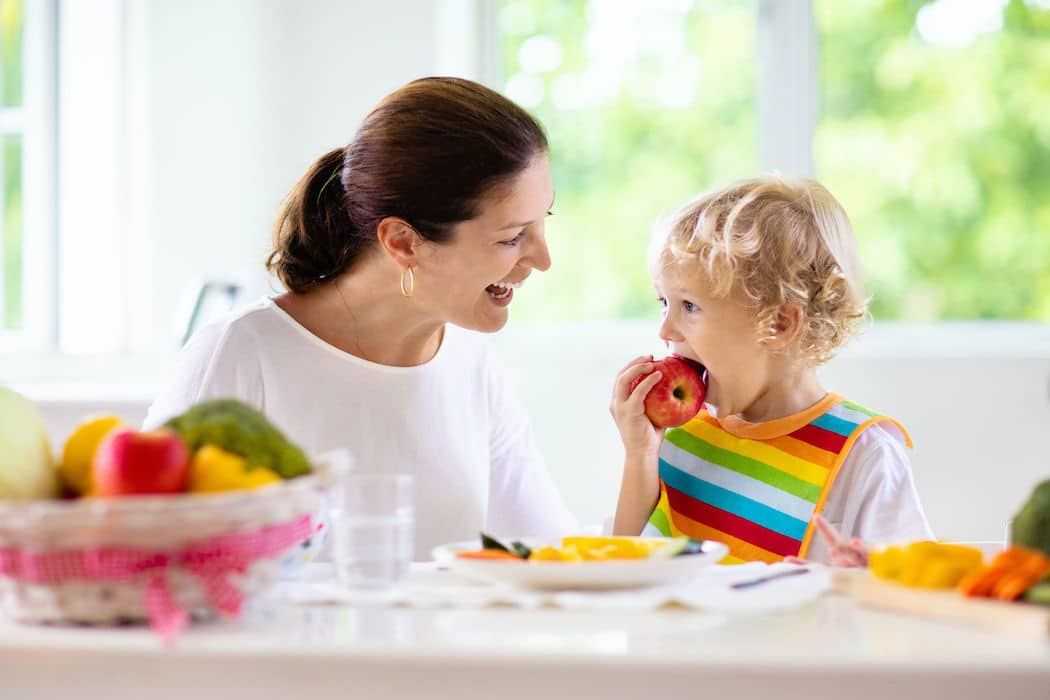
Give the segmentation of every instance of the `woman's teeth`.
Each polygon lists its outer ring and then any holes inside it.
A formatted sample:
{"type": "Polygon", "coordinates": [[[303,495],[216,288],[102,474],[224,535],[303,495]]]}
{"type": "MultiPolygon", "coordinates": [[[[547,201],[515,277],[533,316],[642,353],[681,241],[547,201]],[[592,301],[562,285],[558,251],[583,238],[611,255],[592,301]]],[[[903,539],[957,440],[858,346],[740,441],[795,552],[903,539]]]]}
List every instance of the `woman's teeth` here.
{"type": "Polygon", "coordinates": [[[493,287],[491,287],[486,290],[489,295],[496,299],[503,299],[510,295],[512,288],[499,288],[503,291],[494,291],[493,287]]]}
{"type": "Polygon", "coordinates": [[[523,282],[498,282],[490,285],[486,288],[486,292],[495,299],[503,299],[507,297],[513,289],[521,288],[523,282]]]}

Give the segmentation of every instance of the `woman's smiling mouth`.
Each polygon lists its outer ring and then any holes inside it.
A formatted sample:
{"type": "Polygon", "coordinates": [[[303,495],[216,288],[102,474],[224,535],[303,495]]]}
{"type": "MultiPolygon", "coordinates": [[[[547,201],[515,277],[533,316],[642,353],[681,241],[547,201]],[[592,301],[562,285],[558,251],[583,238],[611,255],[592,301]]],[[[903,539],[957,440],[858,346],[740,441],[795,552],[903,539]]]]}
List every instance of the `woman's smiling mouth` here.
{"type": "Polygon", "coordinates": [[[520,288],[525,280],[514,282],[497,282],[488,286],[485,291],[494,302],[501,306],[506,306],[512,298],[514,289],[520,288]]]}

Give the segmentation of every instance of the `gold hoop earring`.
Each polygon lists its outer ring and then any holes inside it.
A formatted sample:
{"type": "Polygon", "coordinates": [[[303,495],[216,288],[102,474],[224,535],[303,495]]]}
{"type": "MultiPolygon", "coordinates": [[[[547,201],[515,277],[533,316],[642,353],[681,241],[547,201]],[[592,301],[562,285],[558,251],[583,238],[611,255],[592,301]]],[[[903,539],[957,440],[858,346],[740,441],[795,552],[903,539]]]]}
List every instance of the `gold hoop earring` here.
{"type": "Polygon", "coordinates": [[[400,288],[401,294],[405,297],[412,297],[414,290],[414,274],[412,268],[410,267],[403,269],[400,280],[400,288]]]}

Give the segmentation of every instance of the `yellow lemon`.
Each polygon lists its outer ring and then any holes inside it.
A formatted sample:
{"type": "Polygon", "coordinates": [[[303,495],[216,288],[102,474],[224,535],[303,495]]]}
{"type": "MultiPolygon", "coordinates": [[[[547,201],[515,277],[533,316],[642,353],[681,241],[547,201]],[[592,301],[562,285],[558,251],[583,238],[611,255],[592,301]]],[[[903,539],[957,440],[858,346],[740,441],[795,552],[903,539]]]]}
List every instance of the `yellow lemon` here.
{"type": "Polygon", "coordinates": [[[78,425],[67,439],[64,445],[59,470],[63,485],[78,495],[87,495],[91,486],[91,466],[94,455],[99,444],[105,435],[122,424],[121,418],[110,415],[100,415],[87,418],[78,425]]]}

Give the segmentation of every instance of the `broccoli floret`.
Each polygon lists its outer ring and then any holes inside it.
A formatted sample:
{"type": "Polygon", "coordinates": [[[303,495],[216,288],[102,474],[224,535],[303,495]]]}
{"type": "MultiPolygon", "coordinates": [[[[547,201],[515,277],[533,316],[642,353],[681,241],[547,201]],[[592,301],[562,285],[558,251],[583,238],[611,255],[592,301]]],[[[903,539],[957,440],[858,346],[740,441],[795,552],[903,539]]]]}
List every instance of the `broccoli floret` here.
{"type": "Polygon", "coordinates": [[[1046,480],[1036,486],[1027,501],[1014,517],[1011,524],[1011,539],[1012,543],[1040,551],[1050,557],[1050,480],[1046,480]]]}
{"type": "Polygon", "coordinates": [[[267,467],[286,479],[310,473],[309,463],[304,453],[287,439],[262,413],[234,399],[221,399],[203,402],[167,422],[166,426],[178,432],[192,452],[207,444],[214,445],[228,452],[242,456],[246,461],[248,469],[258,466],[267,467]]]}

